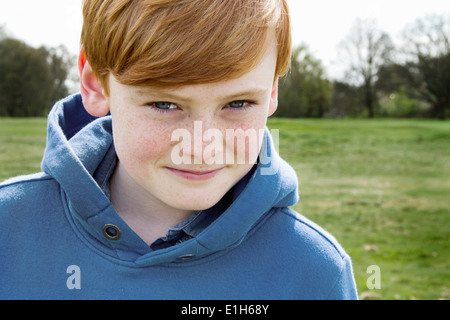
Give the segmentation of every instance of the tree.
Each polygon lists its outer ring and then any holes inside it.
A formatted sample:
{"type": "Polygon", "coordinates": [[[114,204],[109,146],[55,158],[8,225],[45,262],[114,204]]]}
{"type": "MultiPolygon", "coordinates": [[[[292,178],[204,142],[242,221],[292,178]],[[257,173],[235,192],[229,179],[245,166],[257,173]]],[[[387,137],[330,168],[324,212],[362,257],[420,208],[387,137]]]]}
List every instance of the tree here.
{"type": "Polygon", "coordinates": [[[445,119],[450,109],[450,14],[444,15],[428,15],[415,21],[404,29],[403,34],[404,41],[403,50],[405,57],[405,62],[409,67],[411,84],[419,93],[422,99],[431,104],[431,116],[441,119],[445,119]]]}
{"type": "Polygon", "coordinates": [[[345,116],[355,117],[359,116],[363,114],[364,108],[361,97],[361,87],[338,81],[333,82],[333,92],[330,111],[328,114],[329,117],[338,118],[347,117],[345,116]]]}
{"type": "Polygon", "coordinates": [[[348,70],[346,74],[346,83],[355,86],[361,86],[363,94],[363,100],[369,117],[373,119],[375,112],[376,96],[376,89],[374,85],[376,83],[378,71],[380,67],[390,61],[394,48],[393,44],[388,34],[379,29],[376,22],[372,20],[365,20],[357,19],[346,38],[339,44],[340,53],[348,64],[348,70]]]}
{"type": "Polygon", "coordinates": [[[51,101],[55,101],[59,99],[68,95],[68,88],[66,84],[66,81],[69,75],[70,68],[74,65],[74,61],[76,61],[76,57],[70,54],[66,47],[63,44],[55,48],[47,48],[43,47],[39,48],[43,55],[47,57],[47,62],[50,69],[51,80],[53,84],[49,93],[49,98],[51,101]]]}
{"type": "Polygon", "coordinates": [[[282,117],[323,117],[328,110],[330,105],[331,93],[332,90],[331,85],[325,77],[325,73],[321,62],[313,57],[305,45],[301,45],[293,50],[290,72],[280,81],[279,96],[279,107],[276,115],[282,117]]]}
{"type": "Polygon", "coordinates": [[[6,29],[4,25],[0,25],[0,41],[4,39],[5,37],[6,39],[7,34],[6,29]]]}
{"type": "Polygon", "coordinates": [[[42,47],[38,49],[33,48],[21,41],[8,37],[4,37],[0,42],[0,116],[9,116],[13,117],[24,116],[41,116],[45,115],[54,103],[57,100],[68,94],[65,84],[65,79],[67,76],[67,70],[69,66],[65,58],[66,52],[61,52],[62,49],[49,49],[42,47]]]}

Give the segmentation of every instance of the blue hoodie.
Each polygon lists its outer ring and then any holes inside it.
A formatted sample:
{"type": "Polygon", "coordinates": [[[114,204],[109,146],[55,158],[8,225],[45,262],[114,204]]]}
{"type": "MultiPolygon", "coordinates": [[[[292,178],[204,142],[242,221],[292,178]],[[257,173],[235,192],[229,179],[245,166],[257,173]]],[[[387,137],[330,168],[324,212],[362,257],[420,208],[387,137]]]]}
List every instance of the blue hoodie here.
{"type": "Polygon", "coordinates": [[[261,161],[245,182],[235,188],[232,203],[209,225],[192,239],[158,250],[153,250],[122,220],[93,176],[113,143],[111,117],[94,118],[85,111],[80,95],[74,95],[57,103],[49,115],[47,144],[42,164],[42,173],[11,179],[0,184],[0,299],[266,299],[356,299],[357,295],[350,258],[332,236],[315,224],[289,208],[298,202],[298,183],[294,170],[278,156],[272,145],[270,135],[266,129],[267,152],[261,152],[261,161]],[[120,237],[116,240],[104,233],[105,228],[112,225],[120,231],[120,237]],[[274,174],[263,174],[263,170],[274,169],[274,174]]]}

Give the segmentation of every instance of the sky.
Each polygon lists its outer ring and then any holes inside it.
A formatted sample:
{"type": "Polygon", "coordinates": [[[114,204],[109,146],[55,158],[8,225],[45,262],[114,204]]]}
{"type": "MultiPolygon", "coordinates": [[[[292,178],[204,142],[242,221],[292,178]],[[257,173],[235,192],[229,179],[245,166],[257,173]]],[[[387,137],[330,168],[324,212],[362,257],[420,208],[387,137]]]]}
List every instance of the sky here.
{"type": "MultiPolygon", "coordinates": [[[[292,17],[294,45],[303,43],[307,45],[314,56],[322,61],[329,75],[337,74],[337,45],[348,33],[356,18],[371,18],[377,21],[380,28],[390,34],[394,41],[405,26],[418,18],[430,13],[450,13],[450,1],[446,0],[346,0],[314,0],[310,1],[300,0],[288,0],[292,17]]],[[[81,8],[82,0],[0,0],[0,26],[5,26],[11,35],[35,47],[42,45],[54,47],[63,44],[74,54],[78,53],[80,32],[82,23],[81,8]]]]}

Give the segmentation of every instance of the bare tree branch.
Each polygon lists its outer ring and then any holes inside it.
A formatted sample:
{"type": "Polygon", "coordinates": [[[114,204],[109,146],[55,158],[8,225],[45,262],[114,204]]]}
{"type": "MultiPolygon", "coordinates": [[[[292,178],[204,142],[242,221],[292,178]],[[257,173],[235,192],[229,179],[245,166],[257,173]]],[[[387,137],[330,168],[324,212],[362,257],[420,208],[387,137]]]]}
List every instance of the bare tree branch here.
{"type": "Polygon", "coordinates": [[[346,82],[352,85],[363,86],[364,89],[365,103],[370,118],[374,116],[374,106],[376,98],[376,90],[374,85],[377,80],[378,71],[382,66],[390,61],[394,47],[392,42],[388,34],[379,29],[375,20],[365,20],[357,19],[346,38],[340,43],[339,48],[341,51],[341,55],[345,55],[344,59],[348,65],[348,71],[346,75],[347,80],[346,82]]]}

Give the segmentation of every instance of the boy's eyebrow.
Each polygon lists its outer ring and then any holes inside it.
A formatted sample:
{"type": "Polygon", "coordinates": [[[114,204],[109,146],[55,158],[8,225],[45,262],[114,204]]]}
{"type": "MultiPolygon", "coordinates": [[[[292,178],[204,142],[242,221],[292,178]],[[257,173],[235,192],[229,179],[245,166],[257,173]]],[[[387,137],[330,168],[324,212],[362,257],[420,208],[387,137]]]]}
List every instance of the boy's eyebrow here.
{"type": "MultiPolygon", "coordinates": [[[[149,89],[143,88],[141,89],[136,89],[136,93],[145,97],[145,96],[154,97],[158,97],[162,96],[166,99],[168,99],[180,101],[184,101],[188,102],[192,100],[191,98],[176,94],[173,90],[161,89],[157,89],[158,94],[149,89]]],[[[228,101],[239,98],[244,98],[249,96],[253,97],[266,94],[270,89],[263,87],[254,87],[252,88],[248,88],[241,91],[234,92],[220,97],[222,99],[228,101]]]]}
{"type": "Polygon", "coordinates": [[[252,97],[267,94],[265,93],[270,92],[269,89],[261,87],[256,88],[255,86],[255,88],[251,88],[236,92],[222,97],[225,100],[230,100],[240,97],[244,97],[248,96],[252,97]]]}

